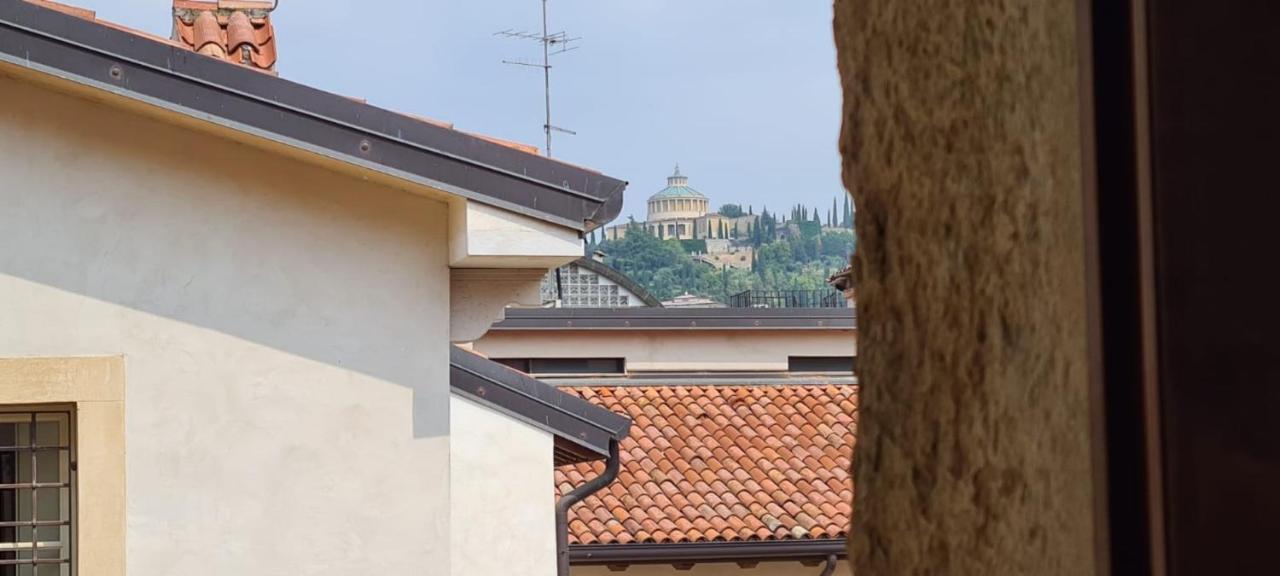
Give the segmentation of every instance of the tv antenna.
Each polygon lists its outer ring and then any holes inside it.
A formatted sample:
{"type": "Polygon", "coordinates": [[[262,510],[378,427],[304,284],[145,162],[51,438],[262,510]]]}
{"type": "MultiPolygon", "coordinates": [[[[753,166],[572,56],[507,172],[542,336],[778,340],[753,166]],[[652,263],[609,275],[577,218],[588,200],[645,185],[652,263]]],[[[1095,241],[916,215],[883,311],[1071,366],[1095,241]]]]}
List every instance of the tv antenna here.
{"type": "Polygon", "coordinates": [[[550,57],[577,49],[572,43],[582,39],[578,37],[571,37],[564,31],[552,33],[548,30],[547,0],[542,0],[542,34],[510,29],[497,32],[493,35],[516,39],[536,41],[542,45],[542,63],[513,60],[502,60],[504,64],[541,68],[543,72],[544,80],[545,121],[543,127],[546,141],[545,146],[545,155],[551,158],[552,146],[552,131],[575,135],[575,131],[552,125],[551,114],[550,72],[552,67],[550,57]]]}

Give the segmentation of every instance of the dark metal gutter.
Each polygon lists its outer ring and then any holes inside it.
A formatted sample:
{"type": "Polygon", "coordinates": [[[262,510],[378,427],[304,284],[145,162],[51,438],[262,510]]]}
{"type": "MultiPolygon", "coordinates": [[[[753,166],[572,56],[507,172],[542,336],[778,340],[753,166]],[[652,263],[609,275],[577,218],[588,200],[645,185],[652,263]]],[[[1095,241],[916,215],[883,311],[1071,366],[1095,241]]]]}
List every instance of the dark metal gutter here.
{"type": "Polygon", "coordinates": [[[22,1],[0,0],[0,65],[7,64],[93,88],[397,178],[582,231],[592,230],[614,219],[621,210],[624,181],[505,146],[477,137],[196,53],[177,46],[22,1]]]}
{"type": "Polygon", "coordinates": [[[856,314],[853,308],[793,308],[789,309],[717,308],[639,308],[593,309],[551,308],[524,309],[508,308],[504,320],[494,325],[491,330],[643,330],[661,329],[710,330],[744,330],[759,329],[850,330],[856,328],[856,314]]]}
{"type": "Polygon", "coordinates": [[[450,383],[453,391],[514,416],[552,434],[555,440],[555,462],[556,466],[606,458],[611,455],[611,447],[627,435],[631,425],[631,420],[581,399],[512,369],[451,345],[450,350],[450,383]]]}
{"type": "Polygon", "coordinates": [[[571,545],[569,549],[570,562],[574,565],[684,564],[727,562],[751,563],[756,562],[798,561],[805,562],[825,562],[833,556],[837,559],[846,557],[845,539],[799,539],[792,540],[673,543],[605,544],[571,545]]]}

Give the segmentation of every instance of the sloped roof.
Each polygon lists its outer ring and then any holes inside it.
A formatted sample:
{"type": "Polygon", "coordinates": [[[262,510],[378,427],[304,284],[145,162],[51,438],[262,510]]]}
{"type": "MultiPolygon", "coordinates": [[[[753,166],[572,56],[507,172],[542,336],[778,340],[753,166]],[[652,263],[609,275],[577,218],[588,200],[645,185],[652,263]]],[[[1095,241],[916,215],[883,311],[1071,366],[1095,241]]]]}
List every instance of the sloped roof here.
{"type": "MultiPolygon", "coordinates": [[[[629,436],[621,442],[621,470],[616,481],[571,509],[569,522],[571,545],[634,545],[721,542],[762,542],[844,538],[851,521],[852,481],[849,468],[855,439],[857,387],[845,385],[705,385],[701,386],[647,386],[567,387],[563,389],[613,412],[629,415],[633,422],[629,436]]],[[[557,490],[567,490],[600,473],[600,463],[557,469],[557,490]]]]}
{"type": "MultiPolygon", "coordinates": [[[[265,44],[259,43],[257,61],[251,51],[251,64],[196,52],[194,42],[211,49],[213,44],[192,36],[192,41],[166,39],[98,19],[92,11],[45,0],[0,2],[0,67],[14,67],[86,87],[225,128],[244,133],[410,183],[420,185],[584,232],[614,220],[621,209],[626,182],[587,169],[533,154],[531,147],[514,147],[505,141],[471,134],[262,73],[265,44]]],[[[265,35],[249,15],[261,2],[246,0],[210,2],[180,0],[176,5],[216,5],[233,12],[245,12],[250,27],[239,24],[236,38],[274,44],[274,32],[265,35]]],[[[206,19],[207,39],[223,41],[206,19]]]]}
{"type": "Polygon", "coordinates": [[[688,186],[688,178],[681,173],[678,164],[674,170],[673,174],[667,178],[667,187],[656,193],[649,198],[649,201],[664,199],[684,198],[707,199],[703,194],[688,186]]]}
{"type": "Polygon", "coordinates": [[[651,196],[649,200],[680,198],[691,198],[706,199],[707,197],[689,186],[668,186],[651,196]]]}
{"type": "Polygon", "coordinates": [[[551,434],[554,438],[555,462],[556,466],[608,458],[610,441],[626,437],[631,423],[629,419],[537,380],[525,374],[471,352],[450,346],[450,384],[452,391],[524,421],[551,434]]]}

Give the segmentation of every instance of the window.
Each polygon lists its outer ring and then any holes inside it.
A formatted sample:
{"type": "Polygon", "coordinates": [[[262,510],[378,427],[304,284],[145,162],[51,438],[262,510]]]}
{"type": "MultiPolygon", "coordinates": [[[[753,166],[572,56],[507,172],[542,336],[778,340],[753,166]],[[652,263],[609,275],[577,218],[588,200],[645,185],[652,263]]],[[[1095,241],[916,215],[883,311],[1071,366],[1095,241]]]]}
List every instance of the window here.
{"type": "Polygon", "coordinates": [[[492,358],[493,361],[530,374],[541,375],[559,375],[618,374],[625,374],[625,359],[620,358],[492,358]]]}
{"type": "Polygon", "coordinates": [[[72,567],[72,502],[74,491],[72,421],[70,410],[43,410],[0,412],[0,576],[70,576],[72,567]]]}
{"type": "Polygon", "coordinates": [[[788,361],[788,371],[793,372],[852,373],[856,367],[856,356],[789,356],[788,361]]]}

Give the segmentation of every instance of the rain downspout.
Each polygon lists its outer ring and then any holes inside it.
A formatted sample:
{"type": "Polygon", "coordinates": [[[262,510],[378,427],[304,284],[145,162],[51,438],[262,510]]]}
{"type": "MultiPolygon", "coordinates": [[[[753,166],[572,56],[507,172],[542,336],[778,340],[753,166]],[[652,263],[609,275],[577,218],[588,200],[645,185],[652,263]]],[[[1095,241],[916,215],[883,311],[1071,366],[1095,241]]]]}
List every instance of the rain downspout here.
{"type": "Polygon", "coordinates": [[[568,576],[569,572],[568,530],[567,521],[568,510],[574,505],[612,482],[616,477],[620,469],[619,443],[618,439],[610,439],[609,448],[609,455],[604,472],[562,496],[556,504],[555,516],[557,545],[557,576],[568,576]]]}
{"type": "Polygon", "coordinates": [[[827,558],[825,566],[820,576],[832,576],[836,567],[838,560],[837,554],[830,554],[827,558]]]}

